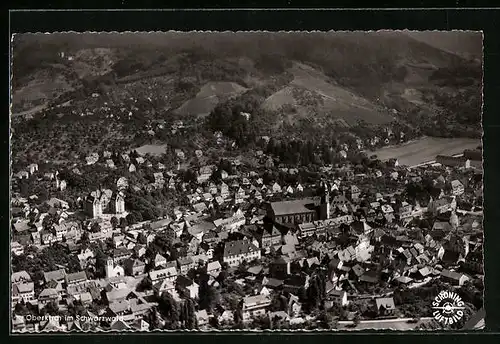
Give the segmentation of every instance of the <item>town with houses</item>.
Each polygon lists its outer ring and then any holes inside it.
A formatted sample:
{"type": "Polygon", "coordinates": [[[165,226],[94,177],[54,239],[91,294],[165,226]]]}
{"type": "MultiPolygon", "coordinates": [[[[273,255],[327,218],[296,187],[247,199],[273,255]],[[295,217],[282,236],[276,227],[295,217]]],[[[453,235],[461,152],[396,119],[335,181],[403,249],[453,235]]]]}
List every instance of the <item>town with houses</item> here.
{"type": "Polygon", "coordinates": [[[261,331],[463,330],[484,328],[483,209],[483,148],[482,144],[483,62],[482,31],[416,32],[404,31],[256,32],[166,32],[15,34],[11,38],[10,175],[10,333],[84,332],[261,331]]]}
{"type": "MultiPolygon", "coordinates": [[[[428,164],[411,167],[400,165],[396,158],[381,162],[361,171],[340,152],[343,163],[324,166],[313,176],[297,178],[298,169],[273,166],[271,158],[261,151],[254,152],[261,163],[258,167],[248,166],[237,157],[226,158],[227,171],[216,164],[203,164],[195,172],[195,177],[186,182],[180,167],[168,171],[161,162],[153,162],[149,156],[129,153],[96,152],[82,159],[81,166],[102,165],[119,173],[112,188],[101,188],[79,195],[76,202],[59,197],[71,187],[61,172],[33,162],[12,174],[11,283],[12,330],[16,332],[113,331],[269,329],[276,330],[311,329],[364,329],[368,328],[427,329],[440,328],[432,315],[431,302],[441,290],[456,290],[466,303],[464,322],[482,307],[483,272],[482,153],[479,147],[455,156],[439,156],[428,164]],[[147,170],[153,177],[147,189],[174,191],[178,202],[157,218],[146,221],[131,215],[127,200],[130,189],[139,188],[130,182],[133,175],[147,170]],[[44,194],[21,195],[22,183],[50,185],[44,194]],[[272,179],[266,173],[273,168],[284,178],[272,179]]],[[[187,154],[178,148],[174,153],[181,162],[187,154]]],[[[194,158],[203,156],[202,150],[196,150],[194,158]]]]}

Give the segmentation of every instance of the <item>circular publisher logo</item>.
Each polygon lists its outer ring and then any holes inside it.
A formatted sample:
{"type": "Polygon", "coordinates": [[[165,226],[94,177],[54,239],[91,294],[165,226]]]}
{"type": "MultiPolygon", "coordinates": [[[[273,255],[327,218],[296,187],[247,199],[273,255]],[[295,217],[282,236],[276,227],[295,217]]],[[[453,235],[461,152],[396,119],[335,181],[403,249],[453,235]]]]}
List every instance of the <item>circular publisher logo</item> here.
{"type": "Polygon", "coordinates": [[[433,315],[436,320],[446,325],[451,325],[458,322],[462,318],[464,314],[465,305],[461,298],[457,293],[448,291],[441,291],[435,298],[432,303],[433,315]]]}

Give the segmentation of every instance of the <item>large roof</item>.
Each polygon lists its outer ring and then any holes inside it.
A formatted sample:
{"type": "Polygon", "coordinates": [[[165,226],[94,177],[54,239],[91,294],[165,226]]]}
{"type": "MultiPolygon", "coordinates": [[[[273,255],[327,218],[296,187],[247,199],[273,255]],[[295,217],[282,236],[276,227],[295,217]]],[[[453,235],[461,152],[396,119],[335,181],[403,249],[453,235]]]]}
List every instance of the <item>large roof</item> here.
{"type": "Polygon", "coordinates": [[[313,209],[306,206],[314,204],[313,200],[309,199],[302,199],[300,200],[285,201],[279,202],[275,202],[271,203],[271,208],[275,216],[283,215],[307,213],[316,211],[313,209]]]}
{"type": "Polygon", "coordinates": [[[225,244],[224,251],[224,257],[245,254],[257,251],[258,250],[250,241],[244,240],[238,240],[234,241],[228,242],[225,244]]]}

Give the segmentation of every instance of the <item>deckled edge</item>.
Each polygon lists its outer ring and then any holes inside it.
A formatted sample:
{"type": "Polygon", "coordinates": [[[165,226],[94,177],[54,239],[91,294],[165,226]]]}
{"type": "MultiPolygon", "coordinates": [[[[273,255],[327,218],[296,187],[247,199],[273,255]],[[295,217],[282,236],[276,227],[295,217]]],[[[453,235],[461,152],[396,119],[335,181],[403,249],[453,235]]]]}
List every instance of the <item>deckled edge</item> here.
{"type": "MultiPolygon", "coordinates": [[[[484,32],[481,30],[481,65],[481,112],[480,123],[482,131],[481,136],[481,155],[482,159],[481,163],[482,175],[481,181],[482,193],[482,202],[481,206],[483,211],[482,220],[482,230],[483,234],[482,243],[482,248],[483,282],[482,299],[483,303],[482,308],[486,309],[485,308],[486,292],[486,287],[485,280],[487,279],[485,271],[485,253],[484,255],[486,241],[485,228],[484,223],[485,225],[484,192],[485,170],[484,166],[485,162],[484,155],[484,122],[483,124],[484,116],[484,66],[485,62],[484,45],[484,32]]],[[[488,329],[487,324],[487,315],[485,311],[484,320],[484,327],[478,330],[488,329]]],[[[479,313],[482,310],[478,310],[479,313]]]]}
{"type": "MultiPolygon", "coordinates": [[[[13,326],[12,322],[13,318],[12,301],[12,253],[11,249],[12,241],[12,233],[11,229],[12,225],[12,185],[12,153],[11,149],[12,139],[12,114],[13,96],[12,92],[13,72],[13,44],[16,33],[11,33],[9,24],[9,32],[10,36],[9,45],[9,117],[8,136],[9,147],[8,151],[9,157],[9,162],[8,166],[9,170],[9,184],[8,207],[8,217],[9,229],[8,227],[9,243],[8,251],[9,259],[9,284],[8,288],[9,292],[8,308],[9,314],[9,333],[13,334],[13,326]]],[[[10,22],[10,15],[9,20],[10,22]]]]}
{"type": "MultiPolygon", "coordinates": [[[[159,329],[144,331],[136,329],[118,330],[99,330],[65,331],[60,330],[44,331],[13,331],[12,324],[12,310],[11,297],[12,289],[9,285],[9,312],[10,316],[9,323],[10,335],[40,335],[58,333],[64,334],[91,333],[111,333],[115,334],[124,333],[233,333],[253,334],[260,333],[325,333],[346,334],[355,333],[360,335],[377,333],[378,334],[404,334],[413,333],[434,335],[441,333],[448,333],[454,330],[438,329],[411,329],[407,330],[372,328],[359,329],[355,328],[346,330],[334,329],[316,329],[312,330],[302,329],[286,329],[282,330],[262,329],[236,329],[224,330],[212,329],[208,330],[198,329],[185,329],[173,330],[159,329]]],[[[481,144],[483,144],[484,136],[483,116],[484,102],[484,32],[480,30],[465,30],[461,29],[443,30],[422,30],[400,29],[356,30],[335,30],[281,30],[277,31],[261,30],[225,30],[221,31],[213,30],[191,30],[187,31],[177,30],[135,31],[80,31],[28,32],[21,33],[17,35],[26,35],[79,34],[113,35],[122,34],[173,33],[177,34],[206,33],[214,34],[233,33],[279,33],[283,34],[306,33],[367,33],[390,32],[468,32],[481,33],[482,58],[481,63],[482,72],[481,87],[481,125],[482,129],[481,144]]],[[[16,33],[10,33],[11,38],[9,44],[9,116],[9,228],[11,224],[11,198],[12,166],[11,145],[12,135],[11,131],[12,111],[12,86],[13,74],[12,70],[13,60],[13,43],[16,33]]],[[[11,231],[9,230],[9,283],[11,283],[12,273],[11,231]]],[[[484,190],[484,146],[482,149],[483,189],[484,190]]],[[[483,214],[483,277],[484,273],[484,212],[483,214]]],[[[483,308],[484,304],[485,288],[483,288],[483,308]]],[[[484,191],[483,192],[483,213],[484,211],[484,191]]],[[[485,329],[486,325],[486,315],[485,317],[485,329]]]]}
{"type": "Polygon", "coordinates": [[[457,331],[455,330],[441,328],[437,329],[416,329],[406,330],[375,328],[366,328],[362,329],[356,328],[346,330],[342,329],[315,329],[311,330],[303,329],[285,329],[281,330],[265,329],[229,329],[227,330],[213,329],[206,330],[202,329],[184,329],[170,330],[166,329],[144,330],[135,329],[113,330],[106,330],[102,329],[92,330],[73,330],[69,331],[59,330],[23,331],[17,331],[11,332],[11,335],[17,336],[28,335],[66,334],[110,334],[133,333],[152,333],[156,334],[171,333],[201,333],[214,334],[237,333],[248,334],[277,333],[281,334],[302,333],[325,333],[347,335],[354,333],[361,335],[373,335],[375,331],[377,334],[406,335],[416,333],[414,334],[426,335],[424,334],[435,335],[441,333],[445,334],[457,331]]]}
{"type": "Polygon", "coordinates": [[[431,30],[395,29],[358,30],[337,30],[333,29],[329,30],[279,30],[275,31],[265,30],[175,30],[170,30],[133,31],[76,31],[72,30],[66,31],[42,32],[32,32],[12,33],[11,36],[18,35],[29,35],[78,34],[116,35],[117,34],[166,34],[170,33],[181,34],[189,34],[196,33],[201,34],[205,33],[216,34],[224,34],[231,33],[235,34],[258,33],[280,34],[315,33],[321,33],[325,34],[330,33],[372,33],[395,32],[418,32],[422,33],[427,32],[434,32],[449,33],[453,32],[468,33],[481,33],[482,39],[482,49],[484,54],[484,32],[481,30],[459,29],[441,30],[431,30]]]}

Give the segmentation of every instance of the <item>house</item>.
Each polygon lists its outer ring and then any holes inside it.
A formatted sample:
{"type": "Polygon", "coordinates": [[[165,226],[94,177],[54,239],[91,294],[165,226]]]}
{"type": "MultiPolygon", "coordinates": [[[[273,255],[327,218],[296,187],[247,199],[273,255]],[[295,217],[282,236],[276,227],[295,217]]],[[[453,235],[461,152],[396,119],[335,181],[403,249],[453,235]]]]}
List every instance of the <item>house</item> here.
{"type": "Polygon", "coordinates": [[[351,186],[348,190],[347,194],[351,201],[355,202],[358,200],[361,193],[360,189],[355,185],[351,185],[351,186]]]}
{"type": "Polygon", "coordinates": [[[224,199],[228,198],[230,194],[229,191],[229,187],[226,183],[222,182],[220,186],[220,196],[224,199]]]}
{"type": "Polygon", "coordinates": [[[195,267],[195,263],[192,257],[182,257],[177,260],[177,261],[180,271],[181,274],[187,274],[189,270],[193,269],[195,267]]]}
{"type": "Polygon", "coordinates": [[[238,266],[241,262],[246,261],[250,261],[261,258],[261,253],[259,249],[252,243],[248,240],[244,239],[243,240],[239,240],[227,242],[224,247],[223,260],[224,262],[229,264],[229,266],[238,266]]]}
{"type": "Polygon", "coordinates": [[[45,305],[49,303],[54,302],[58,303],[60,299],[60,295],[57,290],[50,288],[46,288],[39,294],[38,299],[38,303],[39,309],[43,309],[45,305]]]}
{"type": "Polygon", "coordinates": [[[65,238],[67,234],[67,233],[73,230],[78,229],[79,229],[79,225],[77,222],[71,221],[73,222],[64,222],[60,225],[56,224],[53,227],[53,234],[55,235],[55,239],[58,241],[62,241],[64,236],[65,238]]]}
{"type": "Polygon", "coordinates": [[[11,283],[14,284],[20,284],[32,282],[31,276],[27,272],[23,270],[23,271],[16,272],[12,273],[11,278],[11,283]]]}
{"type": "Polygon", "coordinates": [[[464,187],[464,185],[458,180],[454,180],[451,182],[452,194],[452,195],[457,196],[459,196],[463,194],[465,190],[464,187]]]}
{"type": "Polygon", "coordinates": [[[33,163],[29,165],[28,165],[27,169],[28,169],[30,175],[32,175],[36,172],[37,172],[39,168],[38,169],[38,164],[34,163],[33,163]]]}
{"type": "Polygon", "coordinates": [[[373,284],[377,283],[379,281],[380,277],[376,270],[370,270],[368,271],[366,271],[360,278],[359,276],[359,281],[362,282],[373,284]]]}
{"type": "Polygon", "coordinates": [[[107,258],[105,268],[106,278],[111,278],[124,275],[124,269],[120,265],[116,265],[114,259],[110,257],[107,258]]]}
{"type": "Polygon", "coordinates": [[[483,161],[482,154],[482,150],[480,149],[476,149],[474,150],[465,150],[463,154],[464,154],[464,158],[469,160],[470,162],[470,166],[478,169],[482,169],[482,159],[483,161]]]}
{"type": "Polygon", "coordinates": [[[196,283],[191,279],[181,275],[177,278],[176,282],[176,286],[180,293],[186,297],[196,300],[198,298],[199,292],[199,285],[196,283]]]}
{"type": "Polygon", "coordinates": [[[240,227],[245,224],[246,220],[245,216],[239,214],[235,214],[235,215],[229,218],[221,219],[214,220],[214,224],[216,228],[221,228],[226,231],[232,232],[236,230],[240,227]]]}
{"type": "Polygon", "coordinates": [[[183,151],[180,149],[175,149],[174,152],[178,159],[183,160],[185,159],[185,155],[183,151]]]}
{"type": "Polygon", "coordinates": [[[115,264],[119,263],[123,261],[132,256],[132,251],[126,248],[122,247],[121,247],[113,250],[113,260],[115,264]]]}
{"type": "Polygon", "coordinates": [[[209,202],[211,202],[213,199],[213,195],[210,193],[204,193],[203,196],[204,201],[209,202]]]}
{"type": "Polygon", "coordinates": [[[24,220],[17,222],[12,225],[15,232],[19,233],[28,232],[30,228],[28,220],[24,220]]]}
{"type": "Polygon", "coordinates": [[[66,278],[66,273],[65,269],[58,269],[60,270],[56,270],[48,272],[44,272],[44,279],[45,283],[47,283],[51,281],[62,282],[64,282],[66,278]]]}
{"type": "Polygon", "coordinates": [[[461,273],[459,273],[445,269],[441,271],[441,279],[444,281],[457,286],[462,286],[465,282],[469,280],[469,277],[461,273]]]}
{"type": "Polygon", "coordinates": [[[224,310],[222,313],[217,319],[220,324],[228,323],[232,323],[234,320],[234,313],[228,310],[224,310]]]}
{"type": "Polygon", "coordinates": [[[157,267],[162,267],[166,266],[167,262],[167,259],[158,253],[157,253],[154,259],[154,266],[157,267]]]}
{"type": "Polygon", "coordinates": [[[221,179],[223,180],[228,179],[229,175],[227,171],[223,170],[220,170],[221,179]]]}
{"type": "Polygon", "coordinates": [[[155,221],[150,223],[150,226],[151,230],[158,232],[162,232],[168,229],[169,226],[172,221],[170,218],[165,218],[167,219],[163,219],[155,221]]]}
{"type": "Polygon", "coordinates": [[[394,212],[394,210],[390,204],[384,204],[381,206],[381,210],[384,215],[389,214],[395,213],[394,212]]]}
{"type": "Polygon", "coordinates": [[[41,240],[42,244],[46,245],[50,245],[55,242],[56,242],[56,238],[53,234],[52,232],[46,231],[44,230],[40,232],[41,236],[41,240]]]}
{"type": "Polygon", "coordinates": [[[125,271],[127,275],[131,276],[135,276],[142,275],[145,271],[145,267],[146,267],[144,262],[138,259],[132,259],[130,258],[125,261],[125,271]]]}
{"type": "Polygon", "coordinates": [[[271,187],[273,193],[281,193],[282,191],[282,189],[280,185],[276,182],[272,185],[272,189],[271,187]]]}
{"type": "Polygon", "coordinates": [[[25,316],[21,316],[16,314],[15,313],[12,319],[12,331],[15,332],[22,332],[26,330],[26,321],[25,316]]]}
{"type": "Polygon", "coordinates": [[[130,164],[128,170],[130,173],[136,172],[136,166],[134,164],[130,164]]]}
{"type": "Polygon", "coordinates": [[[288,312],[289,315],[295,317],[299,315],[302,309],[302,306],[300,302],[299,303],[299,298],[295,295],[294,294],[290,294],[289,296],[287,308],[288,312]]]}
{"type": "Polygon", "coordinates": [[[88,281],[87,276],[85,271],[81,271],[79,272],[67,274],[65,278],[66,284],[68,286],[74,286],[84,284],[88,281]]]}
{"type": "Polygon", "coordinates": [[[395,310],[395,306],[394,299],[391,297],[388,297],[384,298],[378,298],[375,300],[376,304],[377,312],[381,315],[389,315],[393,314],[395,310]]]}
{"type": "Polygon", "coordinates": [[[471,164],[471,161],[464,156],[455,157],[451,156],[441,155],[437,155],[435,161],[436,159],[436,163],[440,164],[443,166],[457,168],[470,168],[471,164]]]}
{"type": "Polygon", "coordinates": [[[29,177],[29,172],[27,171],[21,171],[16,174],[15,173],[15,177],[22,180],[23,179],[28,179],[29,177]]]}
{"type": "Polygon", "coordinates": [[[237,204],[242,202],[246,195],[245,190],[241,187],[239,187],[237,191],[235,193],[235,203],[237,204]]]}
{"type": "Polygon", "coordinates": [[[16,255],[17,256],[24,254],[24,246],[17,241],[15,241],[11,243],[11,250],[12,254],[16,255]]]}
{"type": "Polygon", "coordinates": [[[34,283],[32,282],[24,282],[26,283],[13,284],[12,287],[12,292],[11,296],[13,305],[21,301],[25,303],[32,303],[35,299],[34,283]]]}
{"type": "Polygon", "coordinates": [[[116,167],[113,160],[111,159],[107,159],[106,162],[106,166],[111,169],[115,169],[116,167]]]}
{"type": "Polygon", "coordinates": [[[16,174],[15,173],[15,177],[17,177],[17,178],[22,180],[23,179],[28,179],[29,177],[29,172],[27,171],[21,171],[16,174]]]}
{"type": "Polygon", "coordinates": [[[124,194],[120,192],[115,192],[112,196],[110,200],[110,208],[112,213],[117,214],[121,214],[125,212],[125,207],[124,194]]]}
{"type": "Polygon", "coordinates": [[[175,285],[173,281],[169,279],[159,279],[161,280],[157,280],[157,282],[153,282],[153,291],[155,295],[159,296],[166,292],[170,293],[171,295],[175,295],[175,285]]]}
{"type": "Polygon", "coordinates": [[[271,305],[271,300],[269,297],[262,295],[257,295],[253,296],[249,296],[244,298],[242,304],[243,321],[249,321],[253,317],[258,317],[266,314],[267,307],[271,305]]]}
{"type": "Polygon", "coordinates": [[[436,215],[437,214],[443,213],[452,210],[456,208],[456,202],[455,200],[448,197],[444,197],[436,200],[431,200],[428,205],[428,211],[436,215]]]}
{"type": "Polygon", "coordinates": [[[281,255],[273,260],[270,264],[269,267],[270,275],[277,278],[283,278],[291,274],[291,261],[289,257],[281,255]]]}
{"type": "Polygon", "coordinates": [[[116,185],[118,190],[121,191],[127,189],[129,184],[127,178],[123,177],[121,177],[117,180],[116,185]]]}
{"type": "Polygon", "coordinates": [[[347,293],[346,291],[342,290],[330,289],[332,290],[327,291],[327,299],[333,302],[333,303],[342,307],[346,306],[348,304],[347,293]]]}
{"type": "Polygon", "coordinates": [[[149,274],[149,278],[151,281],[153,285],[158,282],[164,280],[168,280],[173,283],[174,283],[177,278],[178,273],[176,268],[175,266],[171,266],[163,269],[150,271],[149,274]]]}
{"type": "Polygon", "coordinates": [[[208,210],[207,205],[203,202],[201,202],[193,205],[193,209],[198,213],[202,213],[208,210]]]}
{"type": "Polygon", "coordinates": [[[209,321],[209,317],[207,311],[205,310],[201,310],[196,312],[195,313],[195,314],[197,321],[198,326],[203,326],[207,325],[209,321]]]}
{"type": "Polygon", "coordinates": [[[55,174],[52,172],[47,172],[49,173],[44,173],[44,179],[49,180],[53,180],[55,178],[55,174]]]}
{"type": "Polygon", "coordinates": [[[282,236],[281,232],[274,226],[273,225],[270,229],[264,228],[262,230],[260,243],[261,247],[266,249],[271,247],[276,246],[281,244],[282,236]]]}
{"type": "Polygon", "coordinates": [[[399,218],[402,219],[407,218],[412,216],[412,210],[413,212],[412,205],[405,201],[404,201],[399,208],[398,214],[399,212],[399,218]]]}
{"type": "Polygon", "coordinates": [[[60,209],[66,210],[69,209],[69,205],[68,202],[65,201],[57,198],[52,198],[46,202],[50,207],[60,209]]]}
{"type": "Polygon", "coordinates": [[[207,274],[211,276],[216,277],[218,276],[222,269],[222,268],[219,261],[212,261],[214,262],[209,262],[206,266],[206,270],[207,274]]]}

